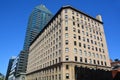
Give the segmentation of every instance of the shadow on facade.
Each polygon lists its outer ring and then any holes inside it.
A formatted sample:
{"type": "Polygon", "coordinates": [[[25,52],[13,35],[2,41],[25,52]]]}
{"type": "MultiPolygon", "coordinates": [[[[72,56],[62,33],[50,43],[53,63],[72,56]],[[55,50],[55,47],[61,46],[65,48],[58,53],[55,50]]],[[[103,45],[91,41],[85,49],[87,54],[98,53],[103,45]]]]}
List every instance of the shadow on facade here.
{"type": "Polygon", "coordinates": [[[114,80],[112,79],[112,75],[111,71],[107,71],[98,69],[94,70],[96,69],[92,69],[80,67],[75,67],[75,76],[76,80],[114,80]]]}

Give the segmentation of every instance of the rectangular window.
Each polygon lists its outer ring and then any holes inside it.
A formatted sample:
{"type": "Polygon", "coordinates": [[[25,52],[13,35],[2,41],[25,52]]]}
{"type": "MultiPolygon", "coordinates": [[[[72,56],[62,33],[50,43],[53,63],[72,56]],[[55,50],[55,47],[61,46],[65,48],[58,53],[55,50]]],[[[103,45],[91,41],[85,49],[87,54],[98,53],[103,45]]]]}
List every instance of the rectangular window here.
{"type": "Polygon", "coordinates": [[[101,65],[103,65],[103,61],[101,61],[101,65]]]}
{"type": "Polygon", "coordinates": [[[69,79],[69,73],[66,73],[66,79],[69,79]]]}
{"type": "Polygon", "coordinates": [[[96,62],[97,61],[93,60],[94,64],[96,64],[96,62]]]}
{"type": "Polygon", "coordinates": [[[80,57],[80,62],[82,62],[82,57],[80,57]]]}
{"type": "Polygon", "coordinates": [[[72,17],[73,21],[75,19],[73,15],[72,17]]]}
{"type": "Polygon", "coordinates": [[[76,28],[73,28],[73,32],[76,32],[76,28]]]}
{"type": "Polygon", "coordinates": [[[65,43],[67,46],[69,42],[68,41],[67,39],[65,42],[65,43]]]}
{"type": "Polygon", "coordinates": [[[68,27],[65,27],[65,31],[68,31],[68,27]]]}
{"type": "Polygon", "coordinates": [[[69,65],[66,65],[66,69],[69,69],[69,65]]]}
{"type": "Polygon", "coordinates": [[[80,48],[79,53],[81,56],[82,54],[82,50],[80,48]]]}
{"type": "Polygon", "coordinates": [[[73,25],[75,25],[75,22],[73,22],[73,25]]]}
{"type": "Polygon", "coordinates": [[[67,27],[68,25],[68,21],[66,19],[65,24],[67,27]]]}
{"type": "Polygon", "coordinates": [[[59,80],[61,80],[61,74],[59,74],[59,80]]]}
{"type": "Polygon", "coordinates": [[[82,26],[81,26],[83,30],[84,28],[83,24],[82,26]]]}
{"type": "Polygon", "coordinates": [[[81,47],[81,43],[79,41],[79,47],[81,47]]]}
{"type": "Polygon", "coordinates": [[[83,41],[85,41],[85,37],[83,37],[83,41]]]}
{"type": "Polygon", "coordinates": [[[73,36],[76,40],[76,34],[75,34],[73,36]]]}
{"type": "Polygon", "coordinates": [[[90,49],[90,45],[88,45],[88,49],[90,49]]]}
{"type": "Polygon", "coordinates": [[[78,36],[78,40],[81,40],[81,36],[78,36]]]}
{"type": "Polygon", "coordinates": [[[87,58],[85,58],[85,63],[87,63],[87,58]]]}
{"type": "Polygon", "coordinates": [[[75,56],[75,61],[77,61],[77,56],[75,56]]]}
{"type": "Polygon", "coordinates": [[[105,63],[104,61],[105,67],[107,65],[106,61],[105,63]]]}
{"type": "Polygon", "coordinates": [[[67,56],[65,58],[67,62],[69,59],[69,57],[67,56]]]}
{"type": "Polygon", "coordinates": [[[65,13],[67,13],[67,9],[65,9],[65,13]]]}
{"type": "Polygon", "coordinates": [[[78,28],[78,33],[80,33],[80,30],[78,28]]]}
{"type": "Polygon", "coordinates": [[[68,38],[68,33],[65,33],[65,38],[68,38]]]}
{"type": "Polygon", "coordinates": [[[68,15],[65,15],[65,19],[68,19],[68,15]]]}
{"type": "Polygon", "coordinates": [[[75,47],[77,44],[75,40],[74,43],[75,47]]]}
{"type": "Polygon", "coordinates": [[[92,64],[92,60],[90,59],[89,58],[89,63],[92,64]]]}
{"type": "Polygon", "coordinates": [[[89,39],[87,39],[88,44],[89,43],[89,39]]]}
{"type": "Polygon", "coordinates": [[[75,47],[74,49],[74,53],[77,53],[77,49],[75,47]]]}
{"type": "Polygon", "coordinates": [[[85,51],[84,50],[84,55],[87,56],[87,52],[85,51]]]}
{"type": "Polygon", "coordinates": [[[83,44],[83,47],[86,48],[86,44],[83,44]]]}
{"type": "Polygon", "coordinates": [[[66,53],[69,52],[69,48],[65,48],[65,51],[66,53]]]}
{"type": "Polygon", "coordinates": [[[100,64],[99,61],[97,61],[98,65],[100,64]]]}

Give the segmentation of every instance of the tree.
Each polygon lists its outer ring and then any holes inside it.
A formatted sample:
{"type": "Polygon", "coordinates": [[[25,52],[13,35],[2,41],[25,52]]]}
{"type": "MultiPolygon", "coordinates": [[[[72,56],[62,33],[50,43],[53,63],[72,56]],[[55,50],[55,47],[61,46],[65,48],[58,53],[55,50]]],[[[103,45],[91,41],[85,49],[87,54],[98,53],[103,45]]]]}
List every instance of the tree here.
{"type": "Polygon", "coordinates": [[[120,61],[118,58],[113,61],[120,61]]]}

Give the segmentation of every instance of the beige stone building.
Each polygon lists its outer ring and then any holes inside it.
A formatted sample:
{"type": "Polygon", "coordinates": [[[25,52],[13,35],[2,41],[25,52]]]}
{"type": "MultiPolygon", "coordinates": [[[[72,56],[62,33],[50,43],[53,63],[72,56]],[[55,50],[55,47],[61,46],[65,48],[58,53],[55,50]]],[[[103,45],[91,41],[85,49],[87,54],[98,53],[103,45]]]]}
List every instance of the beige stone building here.
{"type": "Polygon", "coordinates": [[[87,14],[80,11],[70,6],[63,6],[55,15],[51,20],[44,28],[39,34],[36,38],[31,44],[29,51],[29,55],[27,69],[27,77],[26,75],[27,80],[75,80],[75,66],[81,67],[87,67],[91,69],[97,69],[110,70],[110,65],[108,52],[106,42],[103,24],[101,16],[99,15],[95,18],[92,17],[87,14]]]}

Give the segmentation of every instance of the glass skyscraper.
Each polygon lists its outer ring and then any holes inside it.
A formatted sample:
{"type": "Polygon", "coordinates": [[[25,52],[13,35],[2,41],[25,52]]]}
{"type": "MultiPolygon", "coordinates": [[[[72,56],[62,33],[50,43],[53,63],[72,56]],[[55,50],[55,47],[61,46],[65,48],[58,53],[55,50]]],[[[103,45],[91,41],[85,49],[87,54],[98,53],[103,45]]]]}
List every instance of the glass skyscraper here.
{"type": "Polygon", "coordinates": [[[29,46],[31,43],[39,33],[50,20],[52,17],[53,16],[51,12],[43,5],[39,5],[35,7],[30,15],[28,22],[28,24],[26,32],[24,44],[23,49],[19,54],[16,60],[17,64],[16,62],[15,66],[16,64],[15,71],[14,77],[15,75],[15,80],[21,80],[26,77],[25,76],[27,66],[27,62],[29,51],[29,46]]]}
{"type": "Polygon", "coordinates": [[[27,28],[25,39],[24,44],[23,50],[26,51],[30,48],[29,47],[30,44],[38,34],[43,28],[52,17],[53,16],[51,12],[43,5],[39,5],[35,7],[30,15],[27,28]]]}

